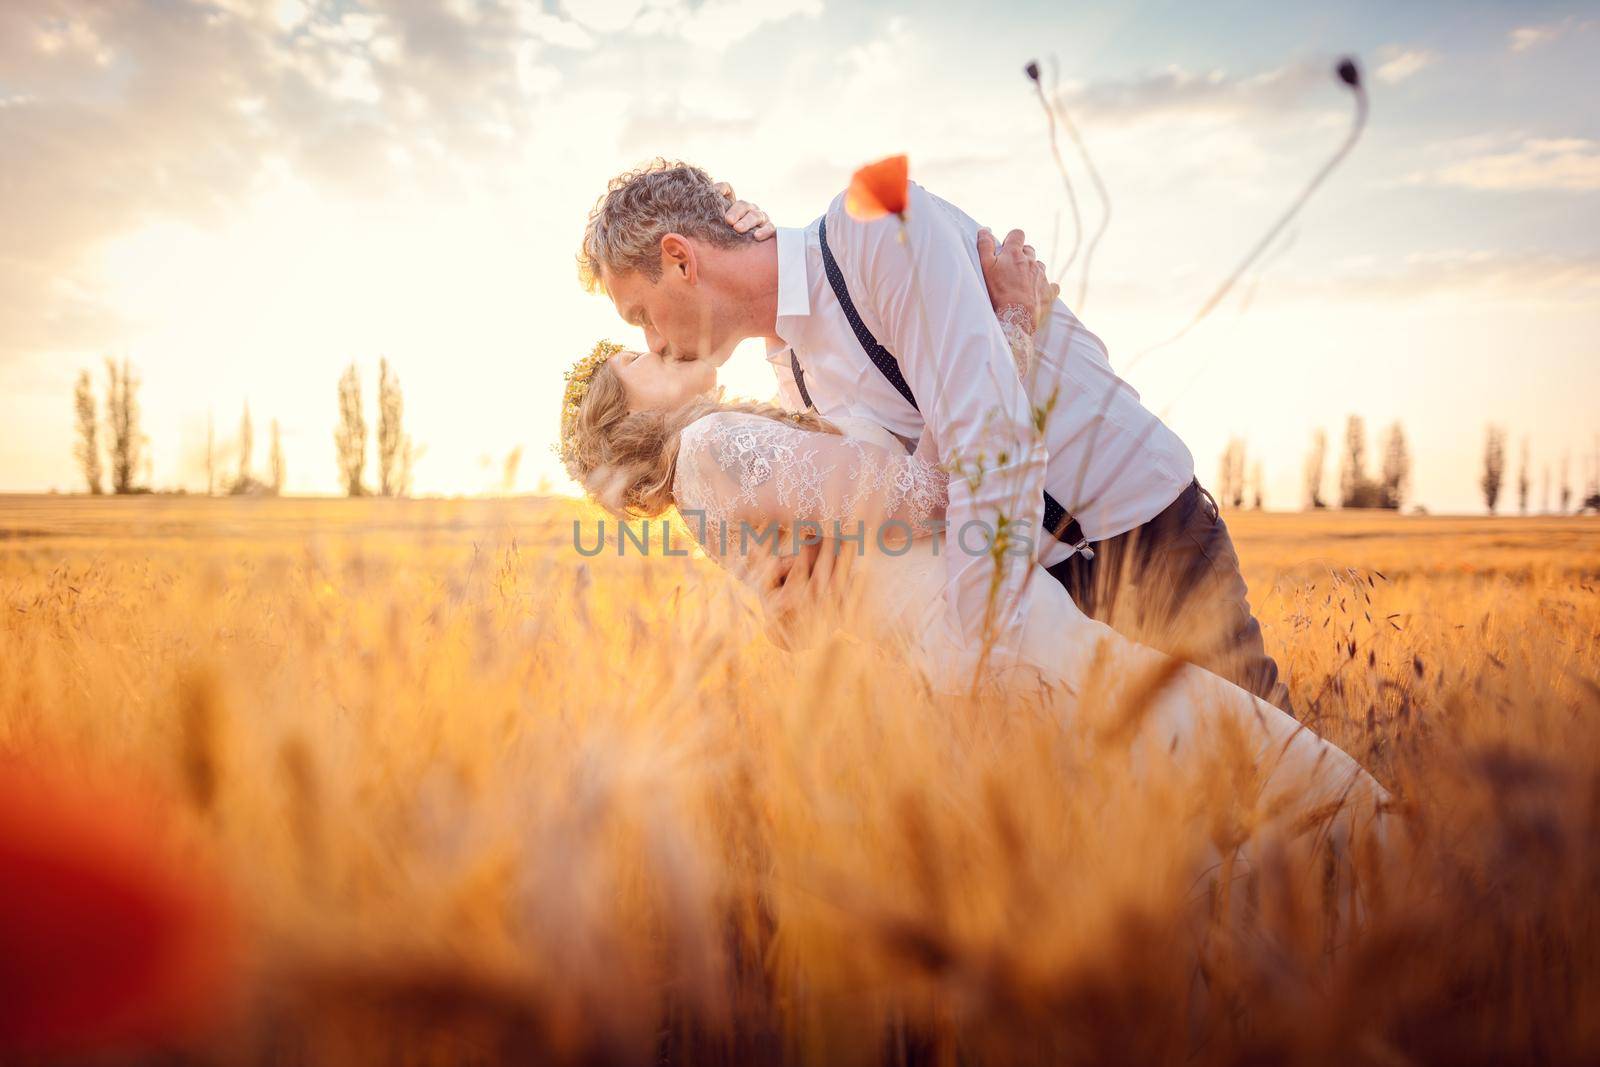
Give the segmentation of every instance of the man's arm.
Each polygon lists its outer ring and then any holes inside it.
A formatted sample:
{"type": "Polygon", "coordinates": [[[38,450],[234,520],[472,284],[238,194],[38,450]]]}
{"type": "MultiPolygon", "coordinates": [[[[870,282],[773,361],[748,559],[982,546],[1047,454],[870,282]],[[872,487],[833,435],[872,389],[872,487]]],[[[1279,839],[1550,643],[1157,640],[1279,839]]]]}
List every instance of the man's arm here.
{"type": "Polygon", "coordinates": [[[1025,609],[1034,551],[1042,532],[1043,490],[1048,457],[1007,341],[999,325],[967,237],[950,214],[917,185],[912,184],[903,242],[898,218],[863,223],[849,218],[836,204],[828,218],[829,244],[836,244],[857,304],[871,309],[880,324],[879,341],[895,355],[917,400],[941,459],[951,470],[945,547],[951,605],[970,648],[992,640],[991,663],[1000,668],[1011,663],[1025,609]],[[1011,538],[1007,552],[986,551],[999,534],[1011,538]]]}

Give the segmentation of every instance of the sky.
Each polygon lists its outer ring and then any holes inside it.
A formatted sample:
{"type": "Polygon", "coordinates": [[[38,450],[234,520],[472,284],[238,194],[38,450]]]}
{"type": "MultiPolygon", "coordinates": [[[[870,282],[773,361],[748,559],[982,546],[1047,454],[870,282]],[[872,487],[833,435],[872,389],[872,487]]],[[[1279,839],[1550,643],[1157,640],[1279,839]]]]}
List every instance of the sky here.
{"type": "MultiPolygon", "coordinates": [[[[72,383],[85,368],[103,382],[105,357],[128,358],[139,373],[154,487],[202,489],[208,418],[227,464],[248,403],[261,464],[270,421],[281,423],[289,492],[334,493],[338,376],[354,360],[372,403],[380,357],[401,377],[419,494],[571,489],[553,453],[562,371],[601,336],[637,346],[642,339],[577,282],[574,258],[587,214],[611,176],[657,155],[694,161],[790,226],[811,221],[863,163],[905,151],[914,178],[996,229],[1022,226],[1048,262],[1063,264],[1074,230],[1025,64],[1038,58],[1109,189],[1110,219],[1085,286],[1079,255],[1063,290],[1133,384],[1191,446],[1201,478],[1212,483],[1227,439],[1244,437],[1271,507],[1301,506],[1305,455],[1318,428],[1338,447],[1349,414],[1365,418],[1375,454],[1381,429],[1401,421],[1414,454],[1412,500],[1436,511],[1477,511],[1486,424],[1506,426],[1514,469],[1526,440],[1538,509],[1547,468],[1558,493],[1565,456],[1575,494],[1594,476],[1600,361],[1600,7],[1533,3],[844,3],[840,0],[4,0],[0,23],[0,491],[74,490],[72,383]],[[1371,121],[1353,153],[1220,308],[1179,342],[1139,356],[1186,323],[1347,134],[1353,103],[1331,72],[1344,53],[1358,57],[1371,90],[1371,121]]],[[[770,397],[774,383],[757,345],[746,345],[723,371],[735,392],[770,397]]],[[[1067,160],[1089,229],[1103,217],[1081,161],[1067,160]]]]}

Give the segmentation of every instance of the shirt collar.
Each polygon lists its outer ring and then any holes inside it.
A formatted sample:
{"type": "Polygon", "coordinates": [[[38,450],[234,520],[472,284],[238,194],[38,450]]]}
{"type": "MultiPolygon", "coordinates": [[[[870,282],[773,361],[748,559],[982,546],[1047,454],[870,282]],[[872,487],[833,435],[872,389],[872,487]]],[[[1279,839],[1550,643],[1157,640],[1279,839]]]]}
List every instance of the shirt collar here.
{"type": "Polygon", "coordinates": [[[788,317],[810,316],[811,309],[808,264],[808,235],[805,229],[779,227],[776,232],[778,259],[778,292],[777,317],[780,321],[788,317]]]}

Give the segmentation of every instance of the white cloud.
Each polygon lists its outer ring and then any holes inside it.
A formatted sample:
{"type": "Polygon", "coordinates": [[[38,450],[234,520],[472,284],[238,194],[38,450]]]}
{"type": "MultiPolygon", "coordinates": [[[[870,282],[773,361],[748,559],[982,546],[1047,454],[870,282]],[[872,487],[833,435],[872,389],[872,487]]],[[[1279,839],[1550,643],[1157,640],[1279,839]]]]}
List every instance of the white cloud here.
{"type": "Polygon", "coordinates": [[[558,87],[561,81],[560,72],[553,67],[542,62],[543,51],[537,43],[530,41],[519,46],[516,55],[516,69],[518,82],[524,93],[530,97],[535,97],[550,93],[558,87]]]}
{"type": "Polygon", "coordinates": [[[327,82],[326,91],[332,99],[372,104],[379,103],[383,93],[375,81],[372,63],[362,56],[346,55],[335,61],[333,77],[327,82]]]}
{"type": "Polygon", "coordinates": [[[639,16],[644,8],[644,0],[569,0],[562,6],[569,17],[584,28],[598,34],[616,33],[628,28],[639,16]]]}
{"type": "Polygon", "coordinates": [[[1600,142],[1581,138],[1527,138],[1515,147],[1499,151],[1485,151],[1429,171],[1415,173],[1407,177],[1408,184],[1439,185],[1489,191],[1560,191],[1583,192],[1600,190],[1600,142]]]}
{"type": "Polygon", "coordinates": [[[1508,43],[1512,52],[1521,53],[1542,47],[1569,35],[1585,33],[1600,25],[1600,20],[1592,19],[1579,20],[1573,15],[1560,20],[1541,24],[1533,24],[1514,28],[1508,35],[1508,43]]]}
{"type": "Polygon", "coordinates": [[[841,100],[893,99],[896,86],[906,84],[910,71],[922,60],[921,45],[906,18],[897,16],[889,20],[881,33],[851,45],[838,59],[846,83],[839,85],[841,100]]]}
{"type": "Polygon", "coordinates": [[[273,9],[273,17],[279,29],[286,31],[292,30],[306,21],[311,13],[304,0],[278,0],[273,9]]]}
{"type": "Polygon", "coordinates": [[[822,0],[771,0],[756,7],[743,0],[707,0],[697,8],[691,9],[679,28],[679,36],[691,43],[715,50],[722,50],[747,37],[762,26],[800,16],[815,17],[823,12],[822,0]]]}
{"type": "Polygon", "coordinates": [[[1331,61],[1308,60],[1249,75],[1234,75],[1220,69],[1199,73],[1174,65],[1136,79],[1067,86],[1064,90],[1066,105],[1087,115],[1111,119],[1135,120],[1164,117],[1176,114],[1207,115],[1232,118],[1300,112],[1307,98],[1320,93],[1331,103],[1337,101],[1338,84],[1331,61]]]}
{"type": "Polygon", "coordinates": [[[1384,60],[1373,73],[1376,79],[1387,84],[1397,84],[1410,78],[1434,62],[1437,57],[1435,53],[1424,49],[1411,49],[1399,50],[1390,48],[1379,53],[1384,60]]]}
{"type": "Polygon", "coordinates": [[[720,52],[746,38],[764,26],[799,16],[816,17],[823,11],[822,0],[768,0],[758,5],[741,0],[582,0],[573,0],[566,5],[566,13],[584,28],[599,34],[614,34],[626,31],[639,36],[665,36],[677,38],[694,47],[720,52]]]}
{"type": "Polygon", "coordinates": [[[554,46],[576,51],[588,51],[596,45],[593,35],[577,22],[551,15],[530,5],[518,7],[517,14],[518,22],[523,31],[532,37],[554,46]]]}
{"type": "Polygon", "coordinates": [[[1555,40],[1566,29],[1566,22],[1541,25],[1533,25],[1514,28],[1509,35],[1509,45],[1513,52],[1524,52],[1555,40]]]}
{"type": "Polygon", "coordinates": [[[75,53],[88,56],[100,67],[108,66],[113,57],[112,49],[105,44],[89,22],[82,18],[50,19],[43,23],[34,38],[35,47],[44,55],[53,57],[66,53],[75,53]]]}
{"type": "MultiPolygon", "coordinates": [[[[743,12],[724,0],[632,0],[605,7],[569,0],[571,15],[549,0],[304,0],[184,0],[180,3],[102,4],[0,0],[0,234],[0,420],[47,406],[60,439],[0,444],[0,486],[67,484],[70,371],[104,351],[128,351],[148,376],[159,483],[182,481],[179,432],[216,400],[220,418],[247,394],[260,421],[282,414],[295,488],[332,488],[327,432],[328,369],[385,352],[403,367],[430,457],[421,478],[433,488],[475,487],[471,457],[522,441],[542,456],[552,368],[602,335],[624,338],[608,305],[579,295],[570,264],[584,214],[610,175],[656,151],[694,159],[788,222],[810,219],[862,161],[906,149],[918,177],[987,221],[1039,233],[1041,252],[1062,256],[1073,238],[1038,108],[1015,65],[1052,45],[1032,27],[996,40],[1013,58],[990,70],[928,14],[811,21],[826,0],[781,0],[743,12]],[[480,402],[481,380],[510,383],[480,402]],[[203,32],[183,5],[204,6],[203,32]]],[[[1272,218],[1341,135],[1351,102],[1325,58],[1214,70],[1158,67],[1166,53],[1107,51],[1104,66],[1130,75],[1076,86],[1064,96],[1114,194],[1118,213],[1093,270],[1093,315],[1141,342],[1151,317],[1186,315],[1258,223],[1272,218]]],[[[1348,289],[1316,292],[1392,308],[1397,294],[1470,289],[1474,300],[1514,286],[1534,303],[1597,298],[1595,264],[1554,259],[1404,258],[1416,238],[1403,224],[1374,227],[1350,201],[1306,222],[1308,236],[1350,227],[1349,247],[1384,250],[1348,273],[1348,289]]],[[[1592,181],[1592,141],[1525,141],[1532,127],[1445,145],[1401,166],[1428,170],[1418,181],[1524,188],[1535,168],[1565,187],[1592,181]]],[[[1374,83],[1399,77],[1421,46],[1408,41],[1371,54],[1374,83]]],[[[751,393],[771,383],[758,354],[752,367],[751,393]]],[[[1328,200],[1370,188],[1341,179],[1328,200]]]]}
{"type": "Polygon", "coordinates": [[[309,30],[316,38],[335,44],[353,45],[371,42],[381,24],[377,16],[346,11],[335,21],[317,21],[310,24],[309,30]]]}
{"type": "Polygon", "coordinates": [[[1600,258],[1471,248],[1467,249],[1443,249],[1412,253],[1391,261],[1353,260],[1341,263],[1326,278],[1300,286],[1290,282],[1283,287],[1314,297],[1334,294],[1381,300],[1401,300],[1437,296],[1469,297],[1475,299],[1591,302],[1600,291],[1600,258]]]}
{"type": "MultiPolygon", "coordinates": [[[[212,0],[204,32],[190,32],[181,5],[88,4],[64,19],[58,0],[0,1],[0,167],[8,188],[0,203],[0,231],[7,235],[8,255],[0,258],[0,364],[46,345],[115,343],[115,318],[98,312],[95,274],[86,266],[107,241],[171,219],[207,224],[236,215],[271,178],[268,160],[329,189],[379,197],[396,182],[454,182],[466,169],[518,157],[533,115],[528,98],[550,92],[561,76],[542,61],[510,3],[475,4],[469,20],[435,4],[396,4],[356,10],[339,0],[212,0]]],[[[551,16],[535,27],[577,45],[583,32],[551,16]]]]}
{"type": "Polygon", "coordinates": [[[761,121],[757,115],[722,101],[693,99],[689,94],[679,93],[671,96],[642,100],[630,109],[619,135],[619,143],[627,149],[635,149],[646,154],[692,154],[691,150],[709,141],[748,137],[760,129],[761,121]]]}

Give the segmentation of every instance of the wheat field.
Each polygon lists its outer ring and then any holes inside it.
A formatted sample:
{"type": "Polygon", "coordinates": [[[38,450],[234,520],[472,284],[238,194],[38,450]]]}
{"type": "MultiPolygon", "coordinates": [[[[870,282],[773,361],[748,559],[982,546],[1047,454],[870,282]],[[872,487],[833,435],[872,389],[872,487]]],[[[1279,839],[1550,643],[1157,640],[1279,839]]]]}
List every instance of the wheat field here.
{"type": "Polygon", "coordinates": [[[160,814],[141,826],[169,877],[207,886],[226,929],[185,950],[206,958],[171,1030],[113,1034],[95,1055],[122,1061],[273,1064],[708,1063],[1576,1063],[1600,1060],[1600,531],[1591,519],[1456,519],[1344,514],[1229,516],[1256,609],[1304,719],[1370,767],[1398,799],[1391,856],[1368,862],[1360,908],[1342,907],[1324,866],[1290,842],[1258,842],[1256,865],[1236,886],[1194,862],[1220,835],[1251,836],[1246,769],[1218,755],[1209,775],[1135,782],[1059,700],[935,697],[904,664],[840,638],[794,656],[767,643],[751,602],[706,560],[574,553],[570,523],[591,513],[572,501],[335,501],[0,497],[0,753],[104,797],[122,789],[160,814]]]}

